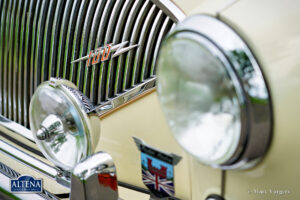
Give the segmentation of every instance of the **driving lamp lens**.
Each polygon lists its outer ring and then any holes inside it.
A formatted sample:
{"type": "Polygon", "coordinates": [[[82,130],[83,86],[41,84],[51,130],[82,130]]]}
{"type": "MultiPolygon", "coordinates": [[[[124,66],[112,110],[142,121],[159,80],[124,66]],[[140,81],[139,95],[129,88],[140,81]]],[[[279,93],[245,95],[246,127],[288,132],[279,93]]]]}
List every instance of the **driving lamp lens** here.
{"type": "Polygon", "coordinates": [[[173,133],[179,144],[188,152],[197,158],[202,162],[209,165],[221,164],[227,161],[236,153],[240,138],[241,130],[241,114],[239,102],[241,98],[238,84],[233,81],[234,73],[224,66],[225,59],[221,52],[210,42],[191,32],[179,32],[169,37],[164,43],[161,49],[158,64],[158,91],[163,110],[173,133]]]}
{"type": "Polygon", "coordinates": [[[30,107],[30,125],[35,141],[45,156],[56,165],[66,170],[71,170],[78,162],[86,157],[90,153],[89,140],[89,133],[85,116],[81,109],[72,98],[68,94],[68,88],[64,86],[60,86],[54,87],[50,86],[47,81],[38,87],[31,100],[30,107]]]}

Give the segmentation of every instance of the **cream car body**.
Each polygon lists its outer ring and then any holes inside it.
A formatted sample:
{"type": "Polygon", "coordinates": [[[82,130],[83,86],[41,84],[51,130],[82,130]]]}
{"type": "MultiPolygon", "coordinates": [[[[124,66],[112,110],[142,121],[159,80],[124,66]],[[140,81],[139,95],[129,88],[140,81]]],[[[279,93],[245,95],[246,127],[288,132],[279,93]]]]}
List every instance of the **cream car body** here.
{"type": "MultiPolygon", "coordinates": [[[[297,133],[298,116],[300,109],[297,103],[300,99],[300,95],[296,92],[300,87],[300,62],[298,52],[300,52],[300,27],[296,25],[299,20],[300,3],[296,1],[285,2],[275,1],[252,1],[248,0],[234,1],[205,1],[201,2],[191,1],[174,1],[188,15],[203,13],[215,16],[229,25],[242,36],[253,51],[258,60],[270,87],[273,104],[274,119],[273,136],[271,146],[266,156],[260,164],[252,169],[237,171],[226,171],[224,194],[226,199],[296,199],[300,195],[296,188],[299,183],[297,174],[300,164],[292,155],[300,151],[295,142],[299,137],[297,133]]],[[[177,196],[184,199],[204,199],[210,194],[221,194],[221,171],[204,166],[196,160],[180,150],[167,126],[158,101],[156,91],[104,119],[103,124],[117,120],[124,123],[120,128],[116,127],[114,132],[124,132],[122,141],[130,142],[130,136],[135,135],[155,146],[169,152],[174,152],[184,157],[180,164],[175,168],[175,183],[177,196]],[[138,117],[149,118],[143,122],[138,122],[138,117]],[[185,170],[189,171],[189,180],[185,173],[181,172],[185,170]],[[136,113],[137,119],[132,120],[132,113],[136,113]],[[159,137],[153,136],[159,132],[159,137]],[[150,128],[143,131],[145,126],[150,128]],[[130,130],[127,136],[126,131],[130,130]]],[[[136,167],[139,161],[138,153],[134,146],[132,150],[136,155],[136,167]]],[[[118,134],[112,134],[117,137],[111,141],[117,146],[118,134]]],[[[106,133],[110,132],[112,127],[108,126],[106,133]]],[[[122,152],[121,148],[112,151],[122,152]]],[[[112,145],[106,149],[111,152],[112,145]]],[[[128,176],[128,182],[134,181],[128,176]]],[[[131,157],[121,156],[126,160],[131,157]]],[[[118,166],[127,161],[121,161],[118,166]]],[[[134,168],[133,174],[139,168],[134,168]]],[[[138,177],[137,181],[142,179],[138,177]]]]}
{"type": "MultiPolygon", "coordinates": [[[[300,26],[298,26],[300,19],[299,13],[300,5],[298,1],[272,1],[268,0],[262,1],[255,0],[225,1],[214,1],[176,0],[175,2],[184,12],[188,16],[194,14],[209,14],[219,19],[232,27],[249,45],[260,64],[270,88],[274,115],[273,136],[271,146],[264,159],[256,167],[246,170],[234,170],[223,172],[219,169],[214,169],[202,164],[182,150],[173,137],[164,116],[155,90],[139,98],[125,106],[101,118],[101,136],[96,151],[104,150],[110,154],[115,162],[119,181],[138,187],[145,188],[141,178],[140,154],[131,136],[135,136],[142,139],[148,144],[163,151],[175,153],[183,158],[175,168],[175,187],[176,197],[183,199],[204,199],[211,194],[224,195],[225,199],[231,200],[244,199],[297,199],[300,195],[297,189],[299,182],[297,173],[300,166],[300,162],[293,156],[300,152],[300,146],[296,144],[300,137],[297,130],[300,111],[298,104],[300,100],[300,62],[299,58],[300,46],[300,26]]],[[[54,182],[8,157],[1,154],[1,158],[10,168],[44,179],[45,187],[51,192],[57,193],[69,191],[54,182]]],[[[149,199],[148,195],[121,188],[120,197],[126,199],[149,199]]],[[[41,157],[43,161],[50,164],[47,160],[41,157]]],[[[31,147],[36,148],[35,146],[27,142],[31,147]]]]}
{"type": "MultiPolygon", "coordinates": [[[[191,1],[178,1],[174,1],[188,15],[203,13],[215,16],[229,25],[242,36],[253,51],[258,60],[268,82],[270,88],[273,105],[274,122],[273,129],[273,136],[270,149],[261,163],[251,169],[238,171],[234,170],[226,171],[226,177],[224,181],[224,193],[226,199],[297,199],[300,194],[296,187],[299,183],[297,172],[300,167],[299,161],[293,157],[300,149],[296,142],[299,137],[297,128],[300,110],[298,104],[300,96],[297,92],[300,87],[300,62],[299,58],[300,46],[300,29],[298,25],[300,4],[296,1],[285,2],[279,1],[252,1],[248,0],[234,1],[205,1],[201,2],[191,1]]],[[[124,120],[130,117],[125,117],[126,112],[131,113],[131,109],[137,109],[140,103],[142,112],[137,111],[137,115],[149,117],[153,115],[152,120],[159,120],[155,124],[161,124],[156,127],[150,126],[146,135],[137,132],[136,135],[143,138],[151,144],[166,151],[171,151],[184,156],[184,160],[175,168],[175,183],[177,196],[184,199],[205,199],[210,193],[221,194],[221,171],[204,166],[193,158],[181,151],[173,139],[160,110],[160,106],[157,100],[157,93],[152,93],[120,111],[124,116],[124,120]],[[189,180],[181,176],[181,170],[189,169],[189,180]],[[157,142],[151,132],[160,132],[157,142]],[[191,187],[187,190],[182,186],[191,187]],[[174,142],[171,146],[170,141],[174,142]]],[[[140,124],[142,130],[144,123],[126,122],[124,126],[136,127],[132,131],[136,132],[140,124]]],[[[113,119],[118,113],[114,113],[103,121],[113,119]]]]}

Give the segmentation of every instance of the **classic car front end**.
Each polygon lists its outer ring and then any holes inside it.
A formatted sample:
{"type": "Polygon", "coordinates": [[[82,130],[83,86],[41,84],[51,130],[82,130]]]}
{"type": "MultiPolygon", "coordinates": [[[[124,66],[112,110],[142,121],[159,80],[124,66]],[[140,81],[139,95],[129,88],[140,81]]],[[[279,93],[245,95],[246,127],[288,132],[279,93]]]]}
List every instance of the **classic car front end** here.
{"type": "Polygon", "coordinates": [[[297,92],[300,87],[300,63],[298,53],[300,49],[299,2],[237,0],[211,1],[157,0],[92,0],[86,1],[0,0],[0,187],[1,199],[137,199],[206,199],[210,200],[259,199],[297,199],[300,195],[297,189],[300,163],[293,155],[299,152],[297,128],[300,96],[297,92]],[[33,185],[42,183],[41,191],[28,191],[29,185],[18,188],[23,178],[35,178],[33,185]]]}

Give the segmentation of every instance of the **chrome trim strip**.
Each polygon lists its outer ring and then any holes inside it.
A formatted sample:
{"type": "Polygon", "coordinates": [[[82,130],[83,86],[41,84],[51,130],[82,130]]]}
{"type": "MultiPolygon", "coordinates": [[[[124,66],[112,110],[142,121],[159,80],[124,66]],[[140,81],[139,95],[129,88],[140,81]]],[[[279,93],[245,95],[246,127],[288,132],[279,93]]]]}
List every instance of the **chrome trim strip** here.
{"type": "Polygon", "coordinates": [[[170,0],[150,0],[162,10],[166,13],[166,15],[170,17],[172,21],[174,21],[176,23],[183,20],[186,16],[182,10],[170,0]]]}
{"type": "Polygon", "coordinates": [[[131,89],[120,95],[112,99],[105,103],[94,108],[89,114],[91,115],[96,114],[100,117],[107,113],[112,111],[125,104],[135,99],[139,96],[154,89],[156,82],[156,78],[152,78],[147,81],[143,83],[136,85],[136,87],[131,89]]]}
{"type": "Polygon", "coordinates": [[[25,138],[21,136],[20,137],[16,137],[19,136],[15,133],[13,133],[13,137],[9,135],[12,135],[11,132],[4,132],[8,130],[6,130],[2,131],[1,129],[0,133],[0,137],[4,139],[3,140],[10,144],[14,146],[18,146],[19,147],[23,149],[21,150],[28,150],[35,158],[36,156],[40,159],[43,159],[44,157],[44,156],[35,144],[31,141],[30,140],[28,144],[28,139],[25,138]]]}
{"type": "Polygon", "coordinates": [[[23,126],[15,122],[11,121],[7,119],[1,115],[0,116],[0,126],[1,126],[0,130],[4,131],[4,132],[8,132],[10,131],[22,136],[33,142],[34,142],[34,140],[31,131],[23,126]],[[4,127],[4,130],[3,129],[4,127]]]}
{"type": "Polygon", "coordinates": [[[5,175],[10,178],[16,178],[21,174],[19,173],[18,173],[14,170],[7,166],[1,162],[0,163],[0,173],[4,174],[5,175]]]}
{"type": "Polygon", "coordinates": [[[68,188],[70,187],[70,181],[69,177],[70,177],[69,173],[62,171],[59,169],[51,166],[21,150],[11,145],[0,139],[0,152],[1,152],[21,163],[34,170],[41,174],[46,176],[54,180],[60,184],[68,188]]]}
{"type": "Polygon", "coordinates": [[[228,1],[224,6],[217,10],[216,14],[217,13],[218,16],[221,12],[223,12],[234,5],[235,4],[239,1],[241,0],[230,0],[232,1],[228,1]]]}
{"type": "Polygon", "coordinates": [[[37,171],[38,172],[47,176],[52,179],[56,180],[56,177],[58,174],[57,170],[49,165],[41,161],[13,146],[7,143],[0,139],[0,151],[14,159],[37,171]]]}
{"type": "Polygon", "coordinates": [[[132,190],[142,193],[150,195],[150,191],[147,189],[133,185],[120,181],[118,181],[118,185],[121,187],[122,187],[132,190]]]}

